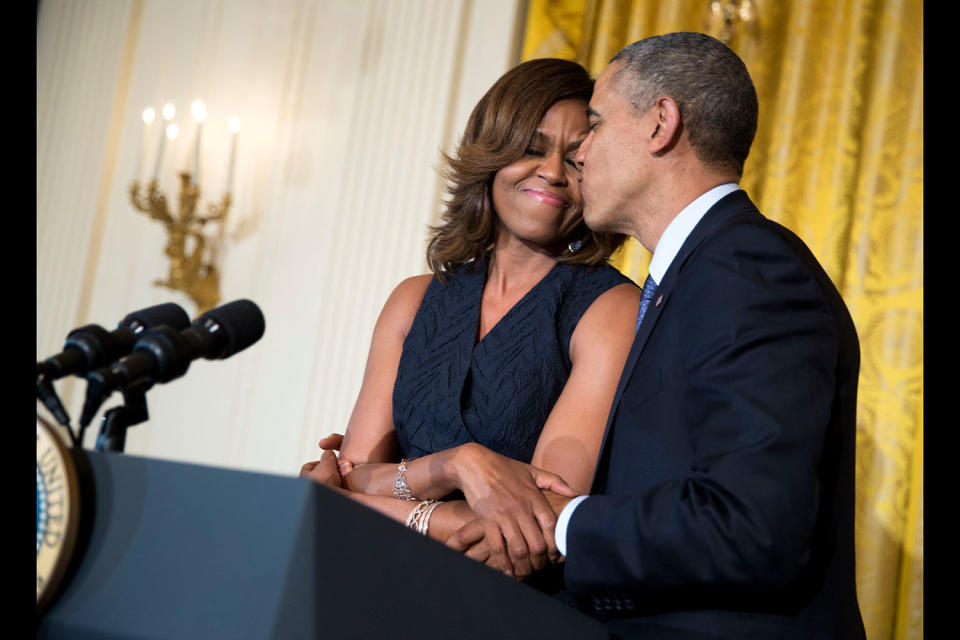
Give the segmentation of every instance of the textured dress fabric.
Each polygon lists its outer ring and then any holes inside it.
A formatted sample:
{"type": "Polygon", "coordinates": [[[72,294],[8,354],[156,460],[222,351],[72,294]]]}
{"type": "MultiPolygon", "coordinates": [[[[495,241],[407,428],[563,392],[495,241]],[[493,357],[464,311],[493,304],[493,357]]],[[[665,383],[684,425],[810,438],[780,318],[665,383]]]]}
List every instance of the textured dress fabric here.
{"type": "Polygon", "coordinates": [[[557,263],[480,341],[476,342],[482,294],[487,274],[488,257],[453,270],[445,284],[434,278],[429,286],[404,343],[393,393],[393,410],[396,433],[404,458],[415,458],[473,441],[506,456],[528,463],[532,458],[541,430],[570,373],[569,340],[580,318],[597,297],[616,285],[633,282],[608,265],[590,267],[557,263]]]}

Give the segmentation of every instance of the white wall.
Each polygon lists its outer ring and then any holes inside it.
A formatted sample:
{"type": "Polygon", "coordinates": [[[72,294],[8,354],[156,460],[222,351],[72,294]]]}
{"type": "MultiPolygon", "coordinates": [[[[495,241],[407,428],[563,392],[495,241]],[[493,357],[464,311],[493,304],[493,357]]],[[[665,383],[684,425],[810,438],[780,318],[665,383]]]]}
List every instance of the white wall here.
{"type": "MultiPolygon", "coordinates": [[[[142,109],[174,100],[182,135],[168,150],[161,187],[173,198],[175,170],[186,168],[194,134],[187,107],[197,97],[208,103],[200,171],[204,202],[219,197],[224,188],[229,142],[227,117],[241,117],[230,241],[223,259],[222,301],[249,297],[265,312],[267,330],[259,343],[225,361],[195,361],[186,376],[148,392],[150,420],[129,430],[126,449],[128,454],[293,475],[306,460],[316,458],[318,437],[344,428],[358,391],[374,322],[389,292],[403,278],[426,271],[424,255],[427,226],[437,221],[443,187],[436,173],[440,149],[451,150],[475,102],[503,71],[515,64],[524,3],[519,0],[44,0],[39,7],[37,50],[37,360],[58,352],[69,329],[92,322],[111,329],[129,311],[168,301],[178,302],[193,316],[197,311],[186,295],[151,284],[166,275],[165,233],[161,225],[133,209],[127,194],[142,154],[142,109]]],[[[79,416],[86,382],[71,378],[56,385],[75,423],[79,416]]],[[[145,176],[153,168],[153,139],[142,165],[145,176]]],[[[92,448],[100,416],[84,440],[92,448]]],[[[121,404],[116,393],[103,409],[121,404]]]]}

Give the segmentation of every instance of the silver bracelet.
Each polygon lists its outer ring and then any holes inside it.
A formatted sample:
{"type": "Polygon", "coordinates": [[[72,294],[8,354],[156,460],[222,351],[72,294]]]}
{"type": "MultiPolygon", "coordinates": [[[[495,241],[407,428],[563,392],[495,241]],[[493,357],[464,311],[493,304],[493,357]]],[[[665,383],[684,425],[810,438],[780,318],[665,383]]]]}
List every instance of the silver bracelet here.
{"type": "Polygon", "coordinates": [[[393,493],[395,497],[405,500],[416,500],[417,498],[413,497],[405,477],[406,469],[406,459],[402,459],[395,478],[393,488],[393,493]]]}
{"type": "Polygon", "coordinates": [[[441,503],[437,500],[423,500],[418,503],[410,513],[405,523],[406,526],[421,534],[426,534],[429,523],[430,516],[435,508],[441,503]]]}
{"type": "Polygon", "coordinates": [[[441,503],[439,500],[433,500],[425,509],[421,519],[421,525],[418,529],[418,532],[424,535],[427,535],[430,518],[433,512],[441,503]]]}
{"type": "Polygon", "coordinates": [[[416,505],[410,513],[404,525],[419,532],[420,521],[425,508],[429,506],[430,502],[429,500],[423,500],[416,505]]]}

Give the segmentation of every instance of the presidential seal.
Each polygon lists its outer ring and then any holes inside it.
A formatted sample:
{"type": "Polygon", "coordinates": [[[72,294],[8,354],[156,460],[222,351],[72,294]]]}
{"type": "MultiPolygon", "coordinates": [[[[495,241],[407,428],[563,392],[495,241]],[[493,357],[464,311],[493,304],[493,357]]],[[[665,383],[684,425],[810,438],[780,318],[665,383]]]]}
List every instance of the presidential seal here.
{"type": "Polygon", "coordinates": [[[37,421],[37,610],[39,614],[48,606],[63,580],[76,545],[80,516],[80,490],[76,467],[69,451],[53,427],[38,414],[37,421]]]}

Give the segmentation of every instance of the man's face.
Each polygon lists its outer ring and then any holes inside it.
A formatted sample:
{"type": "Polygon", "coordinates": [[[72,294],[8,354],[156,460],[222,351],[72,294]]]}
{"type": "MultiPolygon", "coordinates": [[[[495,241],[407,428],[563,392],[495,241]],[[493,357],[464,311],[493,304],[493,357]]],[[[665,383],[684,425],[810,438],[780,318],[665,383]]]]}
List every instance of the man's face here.
{"type": "Polygon", "coordinates": [[[649,188],[650,160],[647,146],[650,136],[656,129],[656,109],[652,108],[643,114],[638,114],[620,92],[612,77],[622,63],[618,61],[608,66],[598,77],[588,110],[590,132],[581,145],[575,159],[581,171],[580,179],[584,210],[583,216],[587,225],[594,230],[635,235],[634,214],[649,188]]]}

